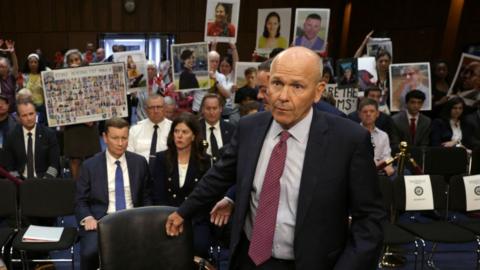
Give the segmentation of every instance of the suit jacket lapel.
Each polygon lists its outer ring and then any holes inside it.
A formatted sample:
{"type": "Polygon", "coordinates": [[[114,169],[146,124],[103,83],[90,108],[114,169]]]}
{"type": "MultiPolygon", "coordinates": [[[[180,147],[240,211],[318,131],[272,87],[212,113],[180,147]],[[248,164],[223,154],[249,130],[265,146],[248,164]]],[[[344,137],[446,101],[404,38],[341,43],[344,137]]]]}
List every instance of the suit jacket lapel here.
{"type": "Polygon", "coordinates": [[[323,114],[314,110],[305,154],[298,199],[296,222],[296,233],[302,225],[306,217],[307,212],[312,199],[316,194],[314,194],[316,184],[318,183],[316,175],[318,175],[318,171],[324,171],[329,169],[327,168],[322,168],[325,164],[324,160],[327,156],[325,149],[328,142],[326,134],[328,127],[326,120],[323,114]]]}
{"type": "Polygon", "coordinates": [[[98,170],[97,170],[99,174],[99,178],[102,182],[103,190],[102,189],[103,197],[106,199],[107,207],[109,202],[108,182],[107,162],[106,151],[108,151],[109,150],[105,150],[105,152],[101,156],[99,164],[100,169],[98,170]]]}
{"type": "MultiPolygon", "coordinates": [[[[43,130],[37,123],[35,138],[34,152],[35,166],[34,170],[37,171],[36,168],[41,161],[40,162],[41,155],[39,150],[41,146],[44,134],[43,131],[43,130]]],[[[46,163],[49,161],[42,161],[46,163]]],[[[38,174],[37,177],[39,177],[38,174]]]]}
{"type": "Polygon", "coordinates": [[[125,156],[128,170],[129,179],[130,187],[130,191],[132,200],[132,204],[135,206],[137,205],[136,203],[138,198],[137,197],[138,192],[135,191],[138,190],[138,187],[137,174],[134,162],[132,158],[128,152],[125,152],[125,156]]]}
{"type": "Polygon", "coordinates": [[[17,172],[22,175],[27,165],[27,155],[26,144],[23,132],[22,126],[20,124],[16,127],[17,131],[17,137],[18,135],[20,139],[14,141],[18,144],[15,146],[19,149],[21,149],[22,157],[20,157],[23,162],[23,167],[17,172]]]}
{"type": "MultiPolygon", "coordinates": [[[[258,161],[259,156],[262,149],[265,138],[270,126],[273,119],[270,113],[265,113],[266,116],[264,118],[258,119],[256,126],[252,127],[254,131],[251,136],[251,140],[247,141],[246,143],[249,150],[247,157],[241,161],[248,163],[243,167],[250,171],[245,173],[245,182],[241,183],[241,185],[245,185],[245,187],[237,187],[236,190],[240,190],[242,192],[238,199],[241,200],[246,200],[249,202],[254,178],[258,161]]],[[[242,214],[244,219],[246,213],[249,208],[249,203],[243,204],[240,201],[239,205],[247,205],[242,214]]],[[[241,178],[236,180],[242,180],[241,178]]],[[[237,185],[240,183],[237,181],[237,185]]]]}

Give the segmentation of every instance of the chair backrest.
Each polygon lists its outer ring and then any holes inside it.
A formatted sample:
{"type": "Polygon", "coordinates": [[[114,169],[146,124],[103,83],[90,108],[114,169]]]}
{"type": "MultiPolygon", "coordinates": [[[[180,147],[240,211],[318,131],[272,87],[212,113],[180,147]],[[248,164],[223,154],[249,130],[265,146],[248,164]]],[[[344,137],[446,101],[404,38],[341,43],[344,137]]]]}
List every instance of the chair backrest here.
{"type": "Polygon", "coordinates": [[[424,173],[427,174],[452,175],[458,174],[462,174],[466,173],[468,165],[468,158],[467,153],[465,149],[461,147],[428,147],[425,153],[424,173]]]}
{"type": "Polygon", "coordinates": [[[20,186],[20,208],[22,216],[31,217],[54,217],[71,215],[74,213],[75,199],[75,181],[71,179],[36,179],[24,181],[20,186]]]}
{"type": "Polygon", "coordinates": [[[192,226],[191,222],[184,222],[184,232],[179,237],[171,237],[166,235],[165,226],[168,215],[177,209],[173,207],[163,206],[150,206],[126,210],[107,215],[100,220],[98,224],[98,233],[100,261],[100,268],[103,270],[118,269],[168,269],[189,270],[193,269],[193,245],[192,226]]]}
{"type": "MultiPolygon", "coordinates": [[[[434,205],[434,209],[441,210],[446,209],[447,205],[446,206],[447,200],[447,185],[445,181],[443,176],[437,175],[430,175],[434,205]]],[[[393,187],[394,199],[394,205],[397,210],[405,210],[406,202],[405,181],[403,176],[398,176],[394,181],[393,187]]]]}
{"type": "Polygon", "coordinates": [[[480,149],[477,149],[472,152],[471,161],[471,163],[470,174],[474,175],[475,174],[480,174],[480,149]]]}
{"type": "Polygon", "coordinates": [[[456,175],[451,178],[449,182],[450,185],[449,190],[449,208],[454,211],[457,211],[461,212],[466,211],[466,200],[465,187],[462,175],[456,175]]]}
{"type": "Polygon", "coordinates": [[[10,216],[16,217],[17,211],[17,188],[15,184],[9,180],[5,179],[0,179],[0,217],[12,217],[10,216]]]}

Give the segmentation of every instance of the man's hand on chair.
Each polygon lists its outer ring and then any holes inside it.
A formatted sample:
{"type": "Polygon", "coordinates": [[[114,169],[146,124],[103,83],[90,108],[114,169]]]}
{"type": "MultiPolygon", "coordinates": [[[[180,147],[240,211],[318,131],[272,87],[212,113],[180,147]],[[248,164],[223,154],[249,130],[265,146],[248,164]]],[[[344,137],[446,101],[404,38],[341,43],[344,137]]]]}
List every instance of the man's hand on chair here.
{"type": "Polygon", "coordinates": [[[166,224],[166,231],[167,235],[172,236],[176,236],[180,235],[183,231],[183,225],[184,219],[176,212],[174,212],[168,216],[166,224]]]}

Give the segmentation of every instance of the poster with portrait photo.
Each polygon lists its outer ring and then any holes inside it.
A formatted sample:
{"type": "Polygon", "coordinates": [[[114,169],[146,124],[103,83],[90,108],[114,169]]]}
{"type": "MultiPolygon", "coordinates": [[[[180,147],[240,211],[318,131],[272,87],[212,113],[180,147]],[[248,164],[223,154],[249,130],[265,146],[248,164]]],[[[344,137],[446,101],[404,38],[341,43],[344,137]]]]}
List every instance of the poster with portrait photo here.
{"type": "Polygon", "coordinates": [[[114,116],[123,117],[128,116],[127,99],[126,95],[128,82],[127,83],[125,63],[110,63],[83,67],[60,69],[41,72],[47,116],[47,119],[49,127],[65,126],[76,124],[109,119],[114,116]]]}
{"type": "Polygon", "coordinates": [[[376,66],[376,62],[374,57],[361,57],[357,59],[358,65],[358,86],[360,91],[363,91],[369,87],[374,86],[376,85],[378,78],[376,66]]]}
{"type": "Polygon", "coordinates": [[[144,51],[127,51],[123,52],[119,52],[113,53],[113,58],[114,62],[119,63],[125,63],[128,81],[128,94],[141,91],[146,93],[147,89],[147,62],[144,51]]]}
{"type": "Polygon", "coordinates": [[[311,49],[317,52],[323,52],[326,50],[326,46],[328,38],[329,23],[330,15],[330,9],[305,9],[301,8],[296,10],[295,21],[294,37],[292,42],[294,46],[303,46],[311,49]]]}
{"type": "Polygon", "coordinates": [[[373,57],[375,57],[377,53],[380,49],[388,51],[392,58],[393,60],[393,49],[392,42],[390,38],[370,38],[367,43],[367,55],[373,57]]]}
{"type": "Polygon", "coordinates": [[[250,68],[254,68],[256,70],[261,63],[257,62],[237,62],[236,65],[235,70],[234,83],[237,87],[238,88],[244,87],[246,85],[245,72],[246,70],[250,68]]]}
{"type": "Polygon", "coordinates": [[[405,96],[406,98],[407,93],[413,90],[419,90],[424,93],[426,98],[421,109],[422,111],[431,110],[431,83],[430,64],[427,62],[421,62],[419,63],[413,63],[391,64],[389,68],[390,82],[390,111],[400,111],[406,109],[405,96]]]}
{"type": "Polygon", "coordinates": [[[279,9],[258,9],[257,23],[257,27],[256,50],[259,55],[266,56],[275,48],[281,48],[285,49],[289,47],[291,20],[291,8],[281,8],[279,9]]]}
{"type": "Polygon", "coordinates": [[[208,45],[206,42],[198,42],[196,43],[175,44],[171,45],[171,61],[173,70],[172,71],[176,91],[190,91],[195,90],[208,89],[212,86],[209,78],[208,45]]]}
{"type": "Polygon", "coordinates": [[[480,57],[471,54],[463,53],[456,71],[455,76],[448,93],[449,96],[456,95],[460,96],[464,100],[466,105],[470,107],[474,107],[479,105],[480,101],[480,57]]]}
{"type": "Polygon", "coordinates": [[[207,3],[204,41],[209,42],[213,42],[236,43],[238,28],[240,5],[240,0],[208,0],[207,3]]]}
{"type": "Polygon", "coordinates": [[[350,88],[354,87],[357,88],[358,79],[357,58],[347,58],[345,59],[339,59],[337,62],[337,67],[336,65],[337,73],[337,80],[338,88],[350,88]]]}

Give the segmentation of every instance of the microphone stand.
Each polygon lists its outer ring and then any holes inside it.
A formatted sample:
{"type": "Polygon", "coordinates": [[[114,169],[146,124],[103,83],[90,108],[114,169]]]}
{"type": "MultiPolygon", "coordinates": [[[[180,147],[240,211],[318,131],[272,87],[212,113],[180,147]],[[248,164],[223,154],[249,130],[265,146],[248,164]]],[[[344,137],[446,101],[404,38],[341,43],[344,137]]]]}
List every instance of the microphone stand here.
{"type": "MultiPolygon", "coordinates": [[[[377,170],[381,170],[397,161],[397,176],[403,176],[405,172],[405,166],[407,162],[411,164],[413,168],[413,173],[417,175],[419,174],[423,174],[423,170],[411,156],[411,155],[408,151],[408,146],[407,142],[403,141],[399,143],[399,153],[396,154],[395,157],[389,159],[381,163],[377,166],[377,170]]],[[[395,254],[391,251],[389,246],[387,246],[380,262],[381,267],[390,267],[394,268],[403,266],[406,262],[406,258],[398,254],[395,254]]],[[[390,209],[390,223],[394,224],[396,222],[398,213],[395,208],[391,204],[390,209]]]]}

